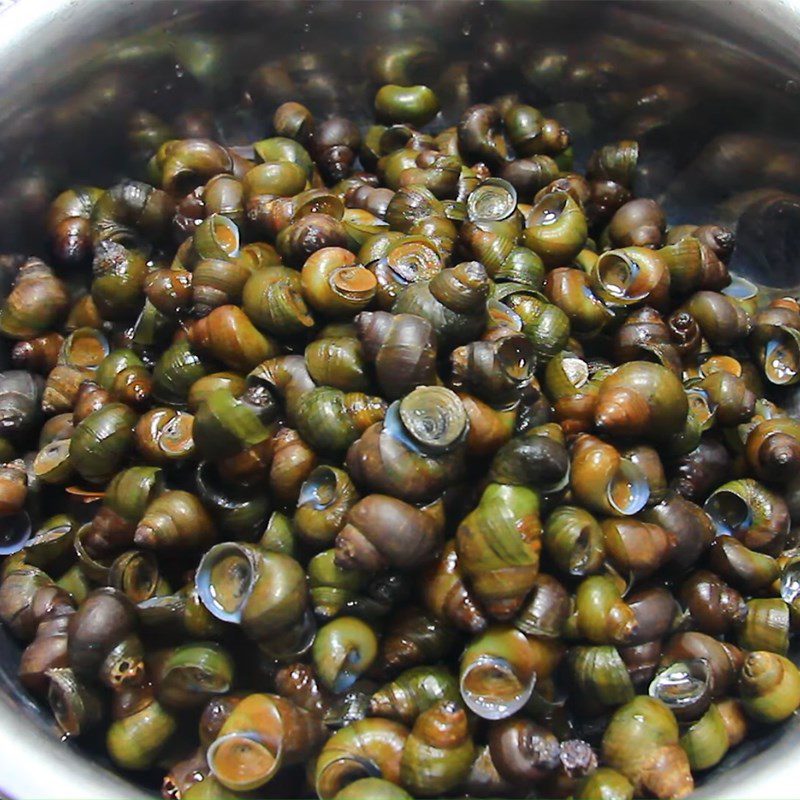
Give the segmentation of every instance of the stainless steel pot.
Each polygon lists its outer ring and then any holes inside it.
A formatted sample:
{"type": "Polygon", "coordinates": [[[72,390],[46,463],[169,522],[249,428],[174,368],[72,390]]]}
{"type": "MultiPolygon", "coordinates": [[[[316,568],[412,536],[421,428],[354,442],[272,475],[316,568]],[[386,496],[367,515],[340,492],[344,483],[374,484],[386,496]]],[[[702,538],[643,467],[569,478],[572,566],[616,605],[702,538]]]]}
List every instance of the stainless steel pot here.
{"type": "MultiPolygon", "coordinates": [[[[370,46],[397,39],[425,39],[427,56],[411,65],[427,81],[441,81],[449,116],[478,92],[519,88],[537,105],[562,100],[557,113],[577,132],[579,159],[595,141],[629,135],[639,137],[646,158],[639,191],[662,199],[673,222],[722,218],[734,223],[755,197],[749,190],[800,191],[800,56],[800,2],[796,0],[741,0],[661,3],[455,2],[394,3],[376,2],[204,2],[147,0],[3,0],[0,20],[0,250],[41,248],[40,222],[47,200],[69,182],[102,182],[131,170],[123,144],[130,114],[143,107],[172,118],[183,110],[213,106],[219,110],[219,132],[230,143],[244,143],[267,133],[268,108],[288,96],[304,100],[321,112],[337,110],[365,117],[371,94],[364,85],[364,57],[370,46]],[[250,85],[253,107],[243,110],[239,101],[254,66],[270,64],[258,86],[250,85]]],[[[151,791],[117,777],[103,764],[100,746],[92,750],[59,741],[49,715],[15,682],[18,645],[0,630],[0,795],[16,798],[136,798],[151,791]]],[[[797,720],[738,749],[700,785],[696,796],[735,798],[800,798],[800,777],[795,754],[800,741],[800,727],[797,720]]],[[[800,284],[800,240],[796,206],[788,205],[781,219],[757,217],[742,228],[737,270],[764,284],[786,289],[800,284]]]]}

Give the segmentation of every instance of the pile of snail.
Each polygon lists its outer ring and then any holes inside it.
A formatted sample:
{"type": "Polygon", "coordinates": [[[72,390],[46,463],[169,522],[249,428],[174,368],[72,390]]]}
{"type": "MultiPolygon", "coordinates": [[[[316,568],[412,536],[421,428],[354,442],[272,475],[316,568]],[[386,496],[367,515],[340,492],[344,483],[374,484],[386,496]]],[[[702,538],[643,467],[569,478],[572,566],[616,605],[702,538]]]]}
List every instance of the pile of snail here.
{"type": "Polygon", "coordinates": [[[346,118],[318,120],[301,103],[285,102],[274,111],[273,136],[242,149],[199,138],[163,140],[148,161],[149,183],[126,180],[109,187],[73,186],[54,198],[47,221],[47,259],[2,256],[0,326],[13,366],[0,374],[0,619],[23,644],[19,680],[51,710],[64,735],[103,738],[111,761],[130,775],[160,776],[166,800],[285,796],[370,800],[428,797],[678,798],[745,738],[790,717],[800,704],[800,672],[787,656],[800,605],[800,425],[774,401],[800,378],[800,304],[792,297],[768,296],[728,270],[735,235],[717,224],[669,226],[658,202],[632,194],[639,153],[634,140],[604,145],[575,173],[569,131],[512,95],[467,109],[457,126],[426,133],[438,113],[438,97],[426,86],[383,86],[375,96],[376,123],[363,131],[346,118]]]}

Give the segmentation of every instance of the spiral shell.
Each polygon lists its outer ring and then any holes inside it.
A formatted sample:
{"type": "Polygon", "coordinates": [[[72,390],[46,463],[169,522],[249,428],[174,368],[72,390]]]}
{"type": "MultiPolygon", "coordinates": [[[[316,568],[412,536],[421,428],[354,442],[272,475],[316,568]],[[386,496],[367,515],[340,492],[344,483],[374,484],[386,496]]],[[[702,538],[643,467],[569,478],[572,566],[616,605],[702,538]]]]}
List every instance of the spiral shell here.
{"type": "Polygon", "coordinates": [[[417,386],[436,383],[436,364],[437,340],[433,329],[429,322],[421,317],[404,313],[394,314],[378,311],[374,312],[362,312],[356,319],[358,333],[366,358],[374,364],[378,382],[387,399],[395,399],[406,394],[417,386]]]}
{"type": "Polygon", "coordinates": [[[462,521],[457,531],[456,541],[459,563],[476,594],[490,615],[496,619],[507,620],[519,610],[528,592],[534,584],[538,568],[541,539],[541,525],[539,517],[539,499],[537,493],[523,486],[490,484],[484,492],[477,508],[462,521]]]}

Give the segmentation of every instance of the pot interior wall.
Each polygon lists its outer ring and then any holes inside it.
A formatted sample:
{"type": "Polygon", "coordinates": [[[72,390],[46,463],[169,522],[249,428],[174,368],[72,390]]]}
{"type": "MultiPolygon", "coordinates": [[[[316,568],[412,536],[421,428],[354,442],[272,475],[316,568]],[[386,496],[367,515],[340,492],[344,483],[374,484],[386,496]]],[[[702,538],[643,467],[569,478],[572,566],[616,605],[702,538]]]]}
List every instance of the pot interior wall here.
{"type": "MultiPolygon", "coordinates": [[[[0,35],[4,66],[0,81],[0,252],[46,253],[41,224],[49,199],[72,183],[106,184],[122,176],[147,178],[135,121],[146,110],[173,124],[182,115],[213,108],[216,135],[228,144],[244,145],[269,135],[272,109],[286,98],[304,101],[317,115],[342,114],[367,120],[381,64],[392,69],[382,54],[404,42],[407,56],[393,64],[410,78],[436,87],[444,106],[440,127],[455,121],[467,105],[513,91],[566,124],[573,133],[578,167],[595,145],[623,138],[637,138],[642,156],[637,194],[659,198],[673,223],[716,220],[739,226],[739,243],[734,270],[760,284],[785,291],[800,284],[800,188],[800,75],[783,53],[788,51],[779,27],[766,20],[737,27],[736,10],[748,15],[747,3],[723,3],[487,2],[275,2],[57,1],[26,18],[25,6],[40,5],[23,0],[8,13],[28,26],[0,35]]],[[[55,735],[50,718],[14,681],[18,648],[3,630],[0,634],[0,692],[28,718],[55,735]]],[[[712,794],[720,771],[733,769],[733,786],[744,762],[781,736],[784,750],[800,736],[794,724],[740,748],[709,780],[712,794]]],[[[759,3],[767,17],[773,3],[759,3]]],[[[73,275],[74,281],[87,283],[88,275],[73,275]]]]}

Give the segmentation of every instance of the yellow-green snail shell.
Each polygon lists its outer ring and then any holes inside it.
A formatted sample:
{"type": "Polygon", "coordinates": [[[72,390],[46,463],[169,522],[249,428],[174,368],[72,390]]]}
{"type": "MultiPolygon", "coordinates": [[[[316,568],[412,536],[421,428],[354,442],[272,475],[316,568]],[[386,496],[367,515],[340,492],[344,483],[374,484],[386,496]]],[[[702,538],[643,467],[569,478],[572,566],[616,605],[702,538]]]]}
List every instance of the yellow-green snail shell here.
{"type": "Polygon", "coordinates": [[[583,434],[573,443],[570,482],[576,500],[591,510],[603,514],[626,516],[635,514],[643,509],[649,497],[649,489],[645,475],[633,461],[622,456],[616,448],[589,434],[583,434]]]}
{"type": "Polygon", "coordinates": [[[675,718],[664,704],[654,698],[639,696],[616,711],[603,737],[603,758],[611,767],[618,770],[630,780],[637,792],[647,791],[660,798],[679,798],[687,796],[694,788],[689,762],[685,752],[679,745],[679,730],[675,718]]]}
{"type": "Polygon", "coordinates": [[[338,731],[327,740],[318,757],[314,769],[314,782],[317,793],[321,800],[329,800],[348,784],[360,778],[379,777],[392,783],[399,784],[402,755],[409,732],[403,725],[392,720],[373,718],[354,722],[338,731]]]}
{"type": "Polygon", "coordinates": [[[302,762],[312,754],[325,737],[320,719],[280,696],[265,694],[251,694],[244,698],[233,710],[207,751],[208,762],[214,776],[226,787],[237,792],[258,789],[269,781],[282,766],[302,762]]]}
{"type": "Polygon", "coordinates": [[[749,717],[758,722],[777,723],[791,716],[800,704],[800,674],[796,666],[785,657],[772,652],[756,651],[747,655],[741,669],[739,680],[739,692],[745,712],[749,717]]]}

